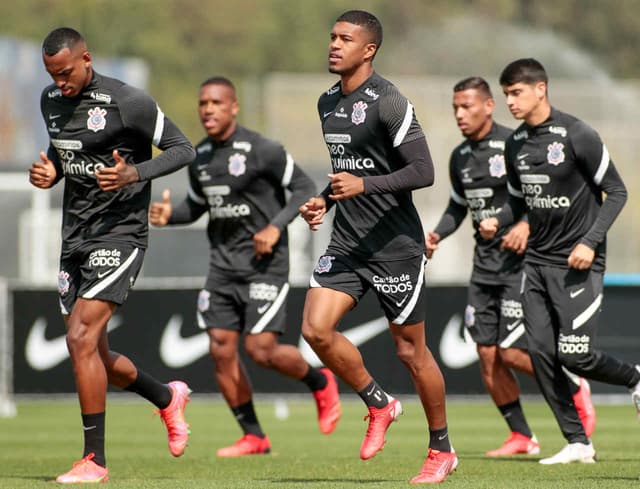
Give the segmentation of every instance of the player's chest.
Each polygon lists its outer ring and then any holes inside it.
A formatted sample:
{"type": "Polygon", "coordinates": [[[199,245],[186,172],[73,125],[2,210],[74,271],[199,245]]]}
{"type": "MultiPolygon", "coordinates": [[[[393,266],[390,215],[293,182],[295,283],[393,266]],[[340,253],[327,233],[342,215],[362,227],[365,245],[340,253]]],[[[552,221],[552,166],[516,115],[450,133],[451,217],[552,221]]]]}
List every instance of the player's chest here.
{"type": "MultiPolygon", "coordinates": [[[[324,134],[339,134],[343,136],[341,141],[334,141],[333,144],[348,144],[354,146],[366,144],[370,142],[371,135],[376,133],[379,127],[379,118],[378,105],[377,101],[356,98],[354,99],[342,99],[332,108],[326,108],[322,110],[323,121],[322,125],[324,134]]],[[[333,143],[325,138],[328,145],[333,143]]]]}
{"type": "Polygon", "coordinates": [[[195,165],[197,178],[203,188],[214,186],[224,186],[231,193],[240,193],[256,185],[263,177],[259,162],[253,153],[230,148],[221,148],[198,156],[195,165]]]}
{"type": "Polygon", "coordinates": [[[559,183],[570,180],[576,176],[576,168],[572,149],[568,140],[552,133],[532,137],[524,141],[515,155],[514,168],[521,176],[532,175],[540,175],[539,181],[549,184],[554,182],[559,183]]]}
{"type": "Polygon", "coordinates": [[[48,133],[51,139],[73,141],[76,146],[81,146],[82,150],[87,151],[103,150],[113,141],[118,140],[124,131],[121,116],[117,105],[91,100],[74,106],[62,104],[48,106],[44,113],[48,133]]]}
{"type": "Polygon", "coordinates": [[[503,151],[498,148],[486,148],[473,150],[470,146],[465,146],[459,150],[457,157],[454,163],[455,174],[462,187],[466,189],[485,188],[493,188],[504,186],[506,179],[506,166],[503,151]]]}

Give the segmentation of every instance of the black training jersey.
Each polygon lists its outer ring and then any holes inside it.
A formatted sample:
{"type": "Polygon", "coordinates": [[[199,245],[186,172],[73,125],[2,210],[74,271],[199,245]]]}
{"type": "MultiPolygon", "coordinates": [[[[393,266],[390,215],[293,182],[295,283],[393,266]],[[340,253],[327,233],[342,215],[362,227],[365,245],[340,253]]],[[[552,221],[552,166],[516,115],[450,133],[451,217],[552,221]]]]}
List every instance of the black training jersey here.
{"type": "Polygon", "coordinates": [[[176,126],[167,118],[149,95],[118,80],[94,73],[91,81],[77,97],[69,98],[62,96],[61,91],[53,84],[45,88],[41,97],[41,110],[50,139],[48,155],[56,167],[58,179],[65,177],[62,228],[62,250],[72,250],[84,242],[103,240],[129,242],[140,248],[146,248],[148,235],[148,209],[150,198],[150,179],[168,173],[188,164],[194,154],[192,146],[176,126]],[[105,192],[99,188],[94,172],[101,167],[111,167],[115,165],[112,154],[116,149],[128,164],[135,164],[141,180],[116,191],[105,192]],[[165,152],[152,160],[152,144],[165,152]]]}
{"type": "Polygon", "coordinates": [[[605,265],[606,232],[626,201],[626,189],[611,160],[606,147],[595,130],[571,115],[552,109],[549,119],[534,128],[523,123],[507,140],[505,155],[507,166],[509,192],[515,199],[515,206],[524,199],[531,231],[525,259],[529,263],[567,267],[567,258],[577,243],[584,243],[596,251],[592,270],[603,272],[605,265]],[[603,192],[608,195],[603,205],[603,192]]]}
{"type": "Polygon", "coordinates": [[[211,269],[222,270],[240,278],[248,278],[253,271],[267,272],[288,277],[289,266],[287,226],[298,213],[298,208],[315,193],[315,184],[295,163],[291,155],[280,144],[238,125],[231,137],[222,143],[215,143],[207,137],[196,146],[197,155],[189,168],[190,187],[186,203],[191,209],[191,216],[182,218],[178,214],[170,219],[172,223],[192,221],[204,212],[209,211],[208,237],[211,245],[210,260],[211,269]],[[269,224],[273,224],[281,230],[282,234],[272,254],[256,260],[252,236],[269,224]],[[287,202],[285,189],[292,192],[287,202]]]}
{"type": "Polygon", "coordinates": [[[495,216],[506,202],[508,198],[506,169],[504,156],[505,140],[513,130],[494,122],[488,134],[479,141],[466,140],[452,151],[449,163],[449,171],[451,186],[450,200],[445,214],[435,230],[444,239],[460,225],[469,208],[475,239],[472,280],[483,283],[493,283],[500,282],[504,279],[512,279],[514,274],[520,273],[522,266],[522,256],[508,250],[501,249],[502,238],[510,229],[501,227],[493,240],[486,240],[481,237],[478,231],[479,224],[483,219],[495,216]]]}
{"type": "MultiPolygon", "coordinates": [[[[400,145],[425,137],[415,116],[412,104],[402,95],[393,84],[375,73],[358,88],[349,94],[342,94],[340,81],[319,97],[318,108],[325,140],[331,158],[333,173],[347,172],[360,177],[387,175],[402,168],[404,164],[397,151],[400,145]]],[[[353,198],[337,201],[333,232],[327,252],[337,254],[354,254],[362,258],[372,260],[399,260],[425,253],[424,236],[420,220],[412,200],[410,190],[385,193],[362,194],[353,198]]]]}

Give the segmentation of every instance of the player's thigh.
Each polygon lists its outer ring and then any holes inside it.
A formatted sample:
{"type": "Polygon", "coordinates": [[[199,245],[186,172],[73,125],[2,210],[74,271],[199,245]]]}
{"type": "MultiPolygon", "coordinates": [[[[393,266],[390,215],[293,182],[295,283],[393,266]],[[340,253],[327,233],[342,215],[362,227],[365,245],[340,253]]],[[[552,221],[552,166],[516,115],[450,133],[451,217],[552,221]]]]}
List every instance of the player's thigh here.
{"type": "Polygon", "coordinates": [[[199,292],[197,300],[197,323],[200,328],[206,330],[214,329],[241,332],[244,324],[244,313],[243,286],[232,280],[222,274],[210,273],[204,288],[199,292]]]}
{"type": "Polygon", "coordinates": [[[376,295],[385,315],[390,322],[397,325],[424,323],[426,303],[426,291],[424,285],[424,275],[426,260],[424,254],[402,260],[364,263],[357,269],[358,273],[376,295]]]}
{"type": "Polygon", "coordinates": [[[464,320],[466,328],[476,344],[489,346],[498,344],[499,340],[500,300],[500,287],[497,285],[491,285],[482,283],[470,282],[467,293],[467,305],[465,308],[464,320]]]}
{"type": "Polygon", "coordinates": [[[558,344],[559,353],[573,354],[588,353],[591,348],[591,343],[596,335],[603,297],[603,274],[587,270],[577,270],[573,269],[561,270],[555,269],[551,271],[555,279],[550,285],[555,310],[557,311],[559,325],[558,344]]]}
{"type": "Polygon", "coordinates": [[[522,289],[522,300],[528,349],[531,354],[546,352],[550,354],[555,353],[555,339],[558,326],[557,318],[547,288],[546,276],[542,267],[526,264],[523,274],[522,289]]]}
{"type": "Polygon", "coordinates": [[[500,288],[501,289],[499,301],[500,305],[499,310],[500,314],[499,321],[498,345],[503,349],[509,349],[514,348],[522,350],[528,350],[525,328],[524,313],[522,302],[521,289],[521,279],[519,276],[515,279],[504,283],[500,288]]]}

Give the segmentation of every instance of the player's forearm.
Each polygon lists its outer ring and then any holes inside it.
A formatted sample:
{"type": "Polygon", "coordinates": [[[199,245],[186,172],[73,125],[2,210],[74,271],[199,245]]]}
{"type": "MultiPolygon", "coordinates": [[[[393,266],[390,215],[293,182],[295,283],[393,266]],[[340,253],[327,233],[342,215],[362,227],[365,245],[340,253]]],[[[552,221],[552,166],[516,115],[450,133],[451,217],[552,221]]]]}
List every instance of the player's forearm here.
{"type": "Polygon", "coordinates": [[[425,138],[421,138],[405,143],[397,148],[400,159],[404,164],[402,168],[387,175],[370,176],[363,179],[365,194],[384,193],[388,193],[402,191],[409,191],[430,186],[434,183],[434,171],[433,162],[425,138]]]}
{"type": "Polygon", "coordinates": [[[185,139],[183,142],[171,146],[156,157],[136,165],[140,180],[151,180],[171,173],[189,164],[195,158],[195,151],[189,142],[185,139]]]}
{"type": "Polygon", "coordinates": [[[467,208],[458,204],[451,200],[450,200],[448,206],[434,230],[440,237],[441,241],[456,231],[463,221],[467,213],[467,208]]]}
{"type": "Polygon", "coordinates": [[[172,212],[167,224],[169,225],[188,224],[195,221],[206,211],[206,207],[196,204],[188,198],[176,206],[173,207],[172,212]]]}
{"type": "Polygon", "coordinates": [[[594,249],[604,240],[609,229],[626,203],[627,197],[627,190],[622,180],[612,165],[608,170],[601,186],[602,190],[606,193],[606,198],[601,206],[596,219],[590,229],[580,242],[594,249]]]}
{"type": "Polygon", "coordinates": [[[290,183],[288,187],[291,192],[288,202],[281,210],[271,221],[272,224],[282,230],[298,215],[300,206],[304,204],[309,198],[315,195],[316,191],[316,187],[313,181],[303,172],[296,166],[290,183]]]}

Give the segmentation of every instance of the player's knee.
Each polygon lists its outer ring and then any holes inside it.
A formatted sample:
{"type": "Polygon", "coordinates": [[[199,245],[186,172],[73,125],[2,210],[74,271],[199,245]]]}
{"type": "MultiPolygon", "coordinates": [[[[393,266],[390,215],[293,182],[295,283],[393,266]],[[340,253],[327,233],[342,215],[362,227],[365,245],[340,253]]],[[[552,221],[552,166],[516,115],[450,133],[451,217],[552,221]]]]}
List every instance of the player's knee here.
{"type": "Polygon", "coordinates": [[[83,355],[96,350],[97,346],[96,341],[87,334],[87,328],[80,324],[70,328],[67,332],[66,339],[67,345],[71,356],[83,355]]]}
{"type": "Polygon", "coordinates": [[[302,335],[305,340],[313,349],[320,348],[320,349],[329,347],[331,339],[331,335],[325,332],[319,328],[309,321],[304,321],[302,327],[302,335]]]}
{"type": "Polygon", "coordinates": [[[417,350],[413,344],[406,342],[402,342],[397,345],[397,356],[402,363],[407,366],[415,366],[417,359],[417,350]]]}
{"type": "Polygon", "coordinates": [[[273,349],[271,348],[264,347],[260,345],[251,345],[245,344],[245,348],[246,352],[250,359],[260,366],[266,368],[270,368],[271,364],[272,353],[273,349]]]}

